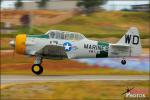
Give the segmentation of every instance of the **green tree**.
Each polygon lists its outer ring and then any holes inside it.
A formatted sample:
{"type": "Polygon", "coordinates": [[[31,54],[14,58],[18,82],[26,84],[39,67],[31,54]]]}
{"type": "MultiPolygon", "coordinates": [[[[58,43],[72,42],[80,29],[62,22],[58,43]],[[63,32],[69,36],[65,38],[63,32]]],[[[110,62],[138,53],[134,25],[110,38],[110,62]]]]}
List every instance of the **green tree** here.
{"type": "Polygon", "coordinates": [[[106,3],[108,1],[106,0],[78,0],[77,5],[77,6],[82,8],[84,12],[85,10],[85,13],[89,13],[93,12],[97,9],[101,7],[99,6],[102,5],[106,3]]]}
{"type": "Polygon", "coordinates": [[[23,5],[22,0],[17,0],[17,2],[15,4],[16,9],[21,9],[23,5]]]}
{"type": "Polygon", "coordinates": [[[47,2],[50,0],[39,0],[41,1],[36,3],[38,3],[38,7],[41,9],[46,9],[47,5],[47,2]]]}

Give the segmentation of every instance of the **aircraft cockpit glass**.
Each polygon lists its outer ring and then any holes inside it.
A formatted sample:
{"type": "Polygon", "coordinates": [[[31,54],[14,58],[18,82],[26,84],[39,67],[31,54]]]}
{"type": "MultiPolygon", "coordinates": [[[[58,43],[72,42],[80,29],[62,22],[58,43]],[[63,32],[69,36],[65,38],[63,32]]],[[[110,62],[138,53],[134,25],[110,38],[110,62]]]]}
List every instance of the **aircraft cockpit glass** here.
{"type": "Polygon", "coordinates": [[[85,38],[84,36],[79,33],[73,32],[66,32],[65,35],[65,39],[68,40],[81,40],[85,38]]]}
{"type": "Polygon", "coordinates": [[[54,38],[55,37],[55,33],[53,32],[52,31],[49,35],[49,37],[54,38]]]}
{"type": "Polygon", "coordinates": [[[80,40],[86,37],[84,37],[84,36],[79,33],[73,32],[64,31],[54,30],[50,30],[52,31],[47,31],[49,32],[45,33],[49,35],[49,38],[57,39],[61,39],[72,40],[80,40]]]}
{"type": "Polygon", "coordinates": [[[84,37],[80,34],[75,34],[75,39],[78,40],[83,40],[81,39],[86,38],[84,37]]]}
{"type": "Polygon", "coordinates": [[[64,33],[63,31],[60,35],[61,40],[62,39],[65,39],[64,36],[65,38],[64,33]]]}
{"type": "Polygon", "coordinates": [[[69,34],[70,38],[69,36],[70,40],[75,40],[74,34],[75,35],[74,33],[71,33],[69,34]]]}

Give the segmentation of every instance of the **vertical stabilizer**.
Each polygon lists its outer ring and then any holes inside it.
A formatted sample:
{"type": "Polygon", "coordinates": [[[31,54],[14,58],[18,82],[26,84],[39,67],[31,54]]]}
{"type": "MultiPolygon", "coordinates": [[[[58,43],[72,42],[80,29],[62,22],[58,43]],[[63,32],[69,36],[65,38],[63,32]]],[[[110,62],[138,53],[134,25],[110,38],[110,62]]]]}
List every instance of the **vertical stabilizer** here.
{"type": "Polygon", "coordinates": [[[129,45],[131,49],[131,56],[139,56],[141,54],[142,50],[141,44],[140,37],[138,30],[136,27],[131,27],[128,31],[117,43],[117,44],[124,45],[129,45]]]}

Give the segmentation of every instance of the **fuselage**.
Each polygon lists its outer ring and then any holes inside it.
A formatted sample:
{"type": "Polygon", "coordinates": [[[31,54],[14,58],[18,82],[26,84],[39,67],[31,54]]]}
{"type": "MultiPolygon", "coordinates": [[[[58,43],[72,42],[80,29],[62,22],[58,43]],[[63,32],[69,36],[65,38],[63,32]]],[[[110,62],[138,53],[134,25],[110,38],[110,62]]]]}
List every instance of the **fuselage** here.
{"type": "Polygon", "coordinates": [[[67,58],[71,59],[78,58],[95,58],[114,57],[120,57],[139,56],[141,53],[141,46],[139,34],[137,29],[135,28],[131,28],[116,44],[112,44],[107,42],[97,41],[88,39],[83,35],[79,33],[75,32],[64,31],[56,30],[51,30],[44,34],[40,35],[32,35],[20,34],[16,36],[16,40],[11,42],[9,43],[14,46],[15,44],[15,49],[17,53],[26,55],[37,56],[42,56],[46,58],[67,58]]]}
{"type": "MultiPolygon", "coordinates": [[[[67,56],[66,58],[72,59],[77,58],[95,58],[108,57],[108,53],[109,43],[105,42],[92,40],[88,39],[83,36],[79,34],[78,33],[75,39],[75,33],[74,38],[69,38],[72,37],[67,34],[65,38],[49,38],[51,37],[47,34],[39,35],[33,35],[19,34],[21,35],[17,35],[16,38],[15,42],[12,43],[14,43],[16,52],[20,54],[35,56],[36,55],[38,51],[42,50],[45,46],[49,46],[49,48],[47,50],[45,55],[51,56],[52,55],[53,57],[59,55],[58,54],[57,52],[57,55],[54,54],[53,51],[59,52],[59,48],[56,50],[55,51],[53,50],[52,46],[60,47],[64,48],[64,50],[67,56]]],[[[49,58],[53,58],[51,57],[46,57],[49,58]]],[[[58,57],[60,57],[61,55],[58,57]]]]}
{"type": "Polygon", "coordinates": [[[49,45],[53,45],[60,46],[64,47],[64,49],[66,52],[69,59],[76,58],[93,58],[108,57],[108,53],[109,43],[105,42],[90,40],[86,38],[83,39],[78,41],[74,40],[70,40],[56,39],[42,38],[27,36],[26,45],[26,47],[25,54],[30,55],[35,55],[36,51],[40,50],[40,49],[45,47],[43,46],[49,45]]]}

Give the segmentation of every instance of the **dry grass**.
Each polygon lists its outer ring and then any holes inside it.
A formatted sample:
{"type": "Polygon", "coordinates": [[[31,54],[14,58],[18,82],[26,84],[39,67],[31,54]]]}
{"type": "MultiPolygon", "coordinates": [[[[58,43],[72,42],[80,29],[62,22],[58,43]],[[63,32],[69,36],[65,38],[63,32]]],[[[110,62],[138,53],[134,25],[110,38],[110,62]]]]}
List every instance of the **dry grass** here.
{"type": "Polygon", "coordinates": [[[44,32],[50,29],[55,29],[73,31],[83,33],[86,37],[97,38],[105,38],[112,37],[121,38],[127,31],[130,27],[134,27],[133,26],[138,28],[141,34],[140,35],[142,39],[149,39],[150,35],[149,34],[149,14],[145,12],[131,12],[117,11],[111,12],[97,12],[92,14],[88,16],[78,15],[80,16],[75,16],[58,24],[50,26],[43,26],[45,25],[36,28],[41,29],[43,29],[43,33],[44,32]]]}
{"type": "Polygon", "coordinates": [[[49,82],[33,83],[19,84],[12,86],[7,87],[1,90],[1,98],[4,99],[9,99],[9,100],[13,99],[17,100],[18,99],[40,99],[59,100],[98,100],[107,99],[120,100],[124,99],[124,95],[121,94],[124,93],[126,91],[127,87],[131,88],[134,87],[134,89],[144,89],[145,91],[146,96],[148,96],[148,88],[149,82],[147,81],[82,81],[78,82],[49,82]]]}

